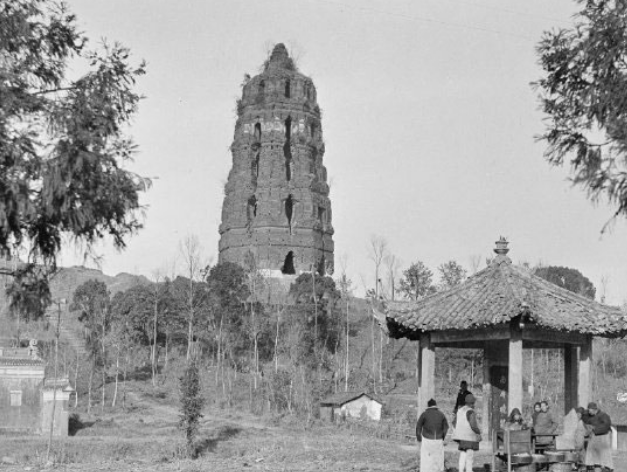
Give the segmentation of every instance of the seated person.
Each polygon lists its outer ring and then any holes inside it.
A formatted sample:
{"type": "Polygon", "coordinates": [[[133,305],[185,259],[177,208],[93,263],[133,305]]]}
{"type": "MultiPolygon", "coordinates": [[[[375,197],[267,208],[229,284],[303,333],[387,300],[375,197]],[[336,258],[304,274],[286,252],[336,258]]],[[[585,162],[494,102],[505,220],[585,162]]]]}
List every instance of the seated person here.
{"type": "Polygon", "coordinates": [[[548,401],[541,401],[541,411],[535,415],[533,429],[536,436],[536,446],[545,449],[554,444],[554,439],[553,435],[557,432],[558,425],[554,420],[549,410],[548,401]]]}
{"type": "Polygon", "coordinates": [[[523,421],[522,414],[518,408],[514,408],[511,412],[504,426],[504,430],[517,431],[527,429],[527,425],[523,421]]]}

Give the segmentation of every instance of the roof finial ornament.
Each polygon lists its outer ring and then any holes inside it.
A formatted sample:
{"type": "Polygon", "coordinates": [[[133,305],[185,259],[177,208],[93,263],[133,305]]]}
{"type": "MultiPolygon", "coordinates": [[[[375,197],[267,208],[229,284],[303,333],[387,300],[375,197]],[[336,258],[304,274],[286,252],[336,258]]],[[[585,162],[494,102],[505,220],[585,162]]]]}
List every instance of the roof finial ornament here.
{"type": "Polygon", "coordinates": [[[510,251],[507,247],[509,243],[506,237],[502,236],[500,236],[498,241],[495,242],[496,247],[495,247],[494,251],[497,255],[501,255],[504,256],[510,251]]]}

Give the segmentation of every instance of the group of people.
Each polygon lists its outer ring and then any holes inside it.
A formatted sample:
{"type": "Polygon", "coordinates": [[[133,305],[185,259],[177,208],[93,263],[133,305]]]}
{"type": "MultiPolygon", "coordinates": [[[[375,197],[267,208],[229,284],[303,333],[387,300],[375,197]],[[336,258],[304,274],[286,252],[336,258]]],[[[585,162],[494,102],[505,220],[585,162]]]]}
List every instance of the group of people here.
{"type": "MultiPolygon", "coordinates": [[[[436,400],[430,398],[427,409],[419,417],[416,428],[416,437],[421,444],[420,459],[420,472],[444,472],[444,440],[449,429],[449,425],[445,415],[438,409],[436,400]]],[[[458,443],[459,455],[458,472],[472,472],[475,451],[479,450],[479,444],[482,438],[474,407],[476,400],[473,394],[467,390],[467,382],[462,382],[455,406],[453,421],[454,431],[452,439],[458,443]]]]}
{"type": "MultiPolygon", "coordinates": [[[[578,420],[574,433],[575,447],[580,453],[584,465],[590,470],[599,467],[611,472],[613,468],[611,449],[611,420],[608,414],[600,410],[595,402],[590,402],[586,409],[580,407],[576,409],[578,420]]],[[[454,430],[452,439],[458,443],[459,457],[458,472],[472,472],[475,451],[479,450],[479,444],[482,439],[474,407],[476,401],[465,381],[461,383],[454,410],[453,422],[454,430]]],[[[416,427],[416,436],[421,445],[420,454],[420,472],[444,472],[444,440],[449,429],[447,418],[437,406],[436,400],[430,399],[426,410],[420,415],[416,427]]],[[[536,447],[547,449],[552,448],[558,425],[550,412],[548,401],[535,403],[531,421],[525,422],[519,408],[514,408],[507,419],[503,429],[514,430],[532,429],[536,439],[536,447]]]]}
{"type": "MultiPolygon", "coordinates": [[[[600,410],[595,402],[590,402],[586,408],[580,407],[576,408],[577,424],[573,432],[575,449],[579,452],[582,463],[590,469],[598,467],[613,471],[613,464],[611,452],[611,420],[608,414],[600,410]]],[[[548,402],[544,401],[535,404],[530,423],[525,423],[519,410],[514,407],[507,420],[504,429],[519,430],[531,428],[536,436],[536,445],[543,449],[551,448],[554,444],[553,439],[558,428],[558,424],[554,420],[549,410],[548,402]]]]}

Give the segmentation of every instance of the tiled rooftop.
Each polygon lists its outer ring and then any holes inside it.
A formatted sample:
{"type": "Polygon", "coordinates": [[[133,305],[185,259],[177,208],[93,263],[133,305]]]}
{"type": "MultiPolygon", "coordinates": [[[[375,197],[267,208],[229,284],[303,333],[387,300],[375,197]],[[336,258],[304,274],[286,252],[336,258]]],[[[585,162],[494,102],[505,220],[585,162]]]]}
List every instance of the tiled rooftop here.
{"type": "Polygon", "coordinates": [[[40,359],[34,358],[20,358],[0,357],[0,366],[43,366],[44,362],[40,359]]]}
{"type": "Polygon", "coordinates": [[[333,394],[329,396],[324,398],[321,402],[323,404],[342,405],[350,401],[358,398],[365,395],[374,400],[380,403],[383,403],[378,398],[373,395],[363,392],[338,392],[340,393],[333,394]]]}
{"type": "Polygon", "coordinates": [[[497,256],[487,268],[470,277],[463,283],[453,288],[430,296],[416,302],[389,301],[384,303],[388,325],[392,324],[397,337],[414,337],[419,331],[462,330],[492,326],[507,323],[516,316],[524,314],[531,323],[554,330],[575,332],[599,336],[614,337],[627,334],[627,316],[617,307],[607,306],[557,286],[532,274],[527,270],[512,264],[505,252],[497,256]]]}

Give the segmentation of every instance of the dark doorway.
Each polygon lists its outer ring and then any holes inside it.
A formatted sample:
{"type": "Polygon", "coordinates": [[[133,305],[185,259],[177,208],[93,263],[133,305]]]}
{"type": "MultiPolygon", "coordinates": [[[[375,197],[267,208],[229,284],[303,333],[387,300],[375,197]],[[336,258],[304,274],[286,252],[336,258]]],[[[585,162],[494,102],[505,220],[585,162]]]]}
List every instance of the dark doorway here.
{"type": "Polygon", "coordinates": [[[502,429],[508,416],[507,408],[508,400],[508,366],[492,366],[490,369],[490,375],[491,393],[490,404],[491,422],[490,426],[492,431],[502,429]]]}
{"type": "Polygon", "coordinates": [[[289,251],[285,258],[284,263],[281,269],[282,274],[291,275],[295,274],[294,259],[294,255],[292,251],[289,251]]]}

